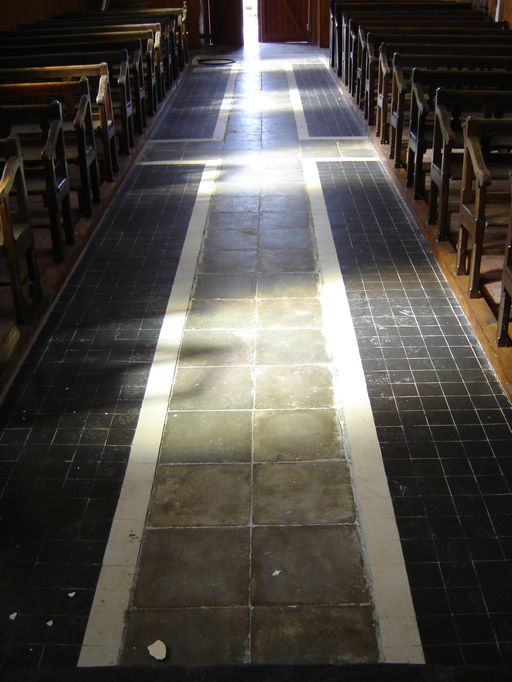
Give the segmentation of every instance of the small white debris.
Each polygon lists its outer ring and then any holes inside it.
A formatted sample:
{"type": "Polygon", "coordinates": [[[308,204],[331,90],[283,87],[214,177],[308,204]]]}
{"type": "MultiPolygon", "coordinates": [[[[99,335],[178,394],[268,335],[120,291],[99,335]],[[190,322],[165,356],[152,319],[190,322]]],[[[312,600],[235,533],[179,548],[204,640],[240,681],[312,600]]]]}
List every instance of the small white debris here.
{"type": "Polygon", "coordinates": [[[72,591],[74,592],[69,592],[67,596],[71,598],[75,597],[76,593],[77,592],[72,591]]]}
{"type": "Polygon", "coordinates": [[[150,645],[149,644],[147,648],[150,655],[157,660],[164,660],[167,655],[167,649],[165,644],[161,640],[157,640],[150,645]]]}
{"type": "Polygon", "coordinates": [[[52,627],[54,623],[54,621],[50,619],[50,620],[46,622],[46,624],[48,627],[52,627]]]}
{"type": "Polygon", "coordinates": [[[280,569],[276,569],[273,573],[272,575],[275,577],[280,575],[282,572],[282,570],[280,569]]]}
{"type": "Polygon", "coordinates": [[[17,612],[14,612],[9,615],[9,619],[13,621],[17,618],[17,612]]]}

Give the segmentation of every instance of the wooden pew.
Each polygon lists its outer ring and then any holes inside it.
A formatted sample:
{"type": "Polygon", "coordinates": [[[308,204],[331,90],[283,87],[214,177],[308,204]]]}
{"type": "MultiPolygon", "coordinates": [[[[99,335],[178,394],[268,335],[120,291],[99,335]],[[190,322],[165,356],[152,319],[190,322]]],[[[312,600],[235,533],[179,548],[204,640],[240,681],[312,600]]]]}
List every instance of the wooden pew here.
{"type": "Polygon", "coordinates": [[[510,216],[506,244],[504,264],[501,283],[501,293],[498,313],[497,326],[497,345],[500,347],[511,345],[512,342],[508,332],[509,328],[512,300],[512,216],[510,216]]]}
{"type": "MultiPolygon", "coordinates": [[[[439,72],[414,68],[411,86],[411,101],[406,166],[406,186],[414,188],[414,198],[419,199],[425,197],[425,175],[423,167],[424,154],[432,148],[436,91],[439,86],[463,90],[460,94],[461,106],[468,90],[488,91],[512,90],[512,57],[496,60],[497,70],[485,71],[471,70],[439,72]]],[[[488,98],[489,110],[484,103],[468,96],[468,103],[474,106],[473,114],[477,113],[479,109],[483,109],[482,115],[486,115],[487,110],[492,111],[497,107],[509,106],[509,100],[500,100],[500,105],[492,106],[496,93],[490,92],[488,98]]],[[[471,59],[473,63],[469,68],[478,68],[482,63],[480,58],[472,56],[471,59]]]]}
{"type": "Polygon", "coordinates": [[[15,54],[45,54],[53,52],[80,52],[97,51],[103,49],[128,49],[131,55],[131,46],[138,45],[141,50],[141,59],[143,67],[144,100],[146,105],[147,113],[151,116],[155,113],[157,100],[156,93],[156,86],[153,57],[153,46],[152,31],[147,31],[143,40],[139,37],[137,32],[123,32],[82,34],[74,41],[71,35],[39,39],[35,38],[27,43],[16,41],[9,45],[0,42],[0,56],[11,56],[15,54]]]}
{"type": "Polygon", "coordinates": [[[348,60],[348,80],[347,84],[350,88],[350,78],[354,78],[358,61],[358,43],[361,37],[364,45],[365,34],[369,32],[392,32],[402,26],[402,30],[412,32],[415,26],[426,33],[429,25],[443,28],[445,23],[455,25],[457,31],[465,28],[473,30],[501,30],[506,27],[504,23],[498,24],[485,21],[482,13],[474,11],[466,11],[454,10],[444,7],[445,3],[441,3],[435,8],[405,5],[395,7],[385,12],[379,11],[350,10],[343,13],[343,26],[341,34],[342,46],[342,59],[348,60]]]}
{"type": "Polygon", "coordinates": [[[68,12],[53,16],[54,21],[63,21],[85,16],[97,18],[107,17],[125,21],[143,21],[147,20],[161,22],[169,21],[171,30],[170,37],[173,43],[172,47],[177,55],[177,59],[175,63],[174,76],[175,80],[180,72],[189,61],[188,50],[188,28],[186,4],[180,7],[167,7],[147,8],[143,10],[130,9],[89,12],[68,12]]]}
{"type": "MultiPolygon", "coordinates": [[[[380,44],[377,85],[376,112],[376,134],[380,139],[381,144],[389,143],[389,110],[393,69],[393,56],[397,51],[402,55],[442,55],[454,53],[454,45],[458,54],[474,55],[476,51],[484,57],[491,57],[501,55],[505,57],[512,56],[512,32],[506,31],[500,33],[500,42],[496,44],[496,39],[494,35],[473,37],[469,36],[465,33],[458,36],[423,36],[428,42],[422,42],[422,36],[407,36],[402,39],[407,42],[400,42],[394,35],[391,43],[384,42],[380,44]],[[417,42],[411,42],[415,37],[417,42]]],[[[368,95],[366,100],[372,104],[375,83],[367,84],[368,95]]],[[[373,63],[368,71],[373,74],[373,63]]],[[[368,41],[372,40],[373,34],[369,34],[368,41]]],[[[380,42],[379,35],[376,42],[380,42]]]]}
{"type": "Polygon", "coordinates": [[[103,155],[104,175],[107,181],[112,182],[115,174],[119,169],[116,141],[116,134],[109,78],[108,65],[104,62],[99,64],[33,67],[27,67],[16,69],[0,69],[0,83],[32,83],[79,79],[84,77],[88,79],[91,98],[91,107],[93,118],[94,131],[101,141],[103,155]]]}
{"type": "Polygon", "coordinates": [[[94,127],[88,81],[83,77],[79,80],[43,83],[0,84],[0,96],[3,104],[43,104],[57,99],[62,104],[67,159],[68,163],[78,168],[80,180],[74,188],[78,191],[80,210],[88,218],[92,213],[91,194],[93,202],[100,203],[100,182],[96,151],[94,127]]]}
{"type": "MultiPolygon", "coordinates": [[[[506,192],[503,187],[503,181],[508,180],[512,166],[512,119],[483,119],[468,117],[464,124],[464,149],[460,207],[459,206],[460,229],[457,253],[457,274],[467,274],[469,269],[469,294],[472,298],[480,296],[480,274],[483,251],[490,230],[505,229],[508,224],[510,211],[510,186],[507,182],[506,192]],[[467,249],[469,238],[473,238],[471,252],[467,249]]],[[[504,236],[498,242],[499,253],[503,255],[504,236]]]]}
{"type": "Polygon", "coordinates": [[[59,27],[68,27],[72,28],[81,27],[86,31],[90,27],[108,27],[123,31],[130,30],[134,26],[138,28],[145,26],[149,28],[160,26],[161,30],[161,56],[165,90],[170,89],[173,83],[177,78],[179,73],[179,66],[176,37],[176,21],[174,17],[163,15],[156,18],[149,17],[147,22],[139,15],[111,15],[107,13],[92,16],[88,13],[83,15],[71,16],[58,16],[51,20],[28,25],[22,27],[23,32],[43,33],[47,28],[53,30],[59,27]]]}
{"type": "MultiPolygon", "coordinates": [[[[407,18],[398,17],[392,22],[373,23],[369,25],[360,25],[355,33],[351,25],[349,55],[349,91],[356,96],[358,103],[363,90],[366,77],[365,71],[368,60],[368,33],[379,33],[387,41],[386,33],[393,34],[402,34],[406,36],[423,33],[441,35],[461,33],[471,34],[476,41],[480,35],[489,35],[493,34],[500,35],[505,29],[495,24],[476,23],[449,17],[429,18],[419,18],[415,14],[407,18]]],[[[500,41],[496,37],[496,42],[500,41]]]]}
{"type": "Polygon", "coordinates": [[[58,100],[46,105],[0,105],[0,137],[4,138],[15,132],[20,143],[24,166],[26,183],[28,194],[41,196],[48,213],[51,239],[54,257],[57,262],[62,261],[64,256],[61,232],[61,221],[67,244],[74,244],[74,234],[70,192],[70,185],[64,139],[62,109],[58,100]]]}
{"type": "Polygon", "coordinates": [[[129,58],[127,49],[116,51],[102,51],[97,53],[91,52],[85,55],[73,53],[61,53],[41,55],[20,55],[8,58],[0,56],[0,74],[2,69],[51,66],[63,66],[80,65],[85,61],[91,64],[105,62],[108,67],[113,109],[116,122],[116,133],[119,138],[120,149],[126,154],[130,154],[130,150],[134,145],[134,114],[130,78],[129,73],[130,67],[129,58]]]}
{"type": "Polygon", "coordinates": [[[154,61],[153,68],[155,83],[155,94],[159,101],[163,100],[166,88],[165,84],[168,77],[165,72],[166,64],[168,69],[169,57],[167,53],[167,41],[162,33],[160,23],[128,24],[108,24],[92,22],[88,19],[78,22],[73,22],[69,24],[56,22],[40,27],[36,26],[12,33],[0,32],[0,40],[6,44],[22,42],[35,43],[48,42],[56,38],[60,40],[75,36],[88,39],[93,35],[120,33],[132,33],[137,37],[146,38],[148,30],[152,33],[153,57],[154,61]]]}
{"type": "Polygon", "coordinates": [[[10,286],[12,294],[17,323],[24,324],[31,320],[42,298],[42,292],[28,207],[28,201],[21,154],[18,141],[13,137],[0,140],[0,162],[2,171],[0,182],[0,245],[6,258],[9,280],[6,284],[10,286]],[[25,261],[26,276],[20,266],[20,261],[25,261]]]}
{"type": "MultiPolygon", "coordinates": [[[[450,209],[449,199],[451,182],[462,177],[463,136],[462,131],[465,118],[476,113],[478,117],[494,117],[498,114],[512,114],[512,91],[502,90],[498,91],[480,90],[451,90],[441,86],[436,92],[432,148],[432,159],[430,169],[430,186],[428,200],[428,223],[437,225],[437,236],[440,241],[447,239],[449,231],[450,209]]],[[[452,210],[458,210],[459,201],[452,210]]]]}
{"type": "MultiPolygon", "coordinates": [[[[374,0],[370,2],[352,2],[348,0],[345,2],[331,2],[331,57],[333,64],[338,76],[342,78],[344,83],[348,85],[348,61],[349,29],[348,24],[344,25],[343,18],[344,12],[354,11],[377,10],[385,17],[387,12],[397,9],[404,9],[407,5],[413,9],[423,9],[431,12],[439,8],[439,2],[435,1],[422,3],[418,0],[374,0]]],[[[471,3],[442,3],[446,7],[450,4],[452,9],[457,5],[455,9],[466,10],[471,9],[471,3]]]]}
{"type": "MultiPolygon", "coordinates": [[[[482,69],[505,70],[511,68],[510,58],[499,55],[494,57],[482,57],[459,55],[404,55],[396,52],[393,59],[393,73],[390,120],[391,131],[390,138],[390,158],[394,159],[396,169],[402,166],[401,154],[403,141],[403,131],[410,105],[408,100],[411,88],[412,72],[414,68],[423,69],[454,70],[482,69]]],[[[459,78],[461,83],[468,79],[463,71],[459,78]]],[[[450,76],[451,82],[458,77],[454,74],[450,76]]],[[[439,86],[444,83],[440,79],[439,86]]]]}

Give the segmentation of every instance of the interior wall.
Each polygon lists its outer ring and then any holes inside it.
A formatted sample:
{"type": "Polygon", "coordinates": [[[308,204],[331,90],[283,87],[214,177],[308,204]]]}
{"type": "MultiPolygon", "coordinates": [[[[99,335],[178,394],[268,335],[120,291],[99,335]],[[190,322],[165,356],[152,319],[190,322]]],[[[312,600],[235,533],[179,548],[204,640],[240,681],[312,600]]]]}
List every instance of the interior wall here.
{"type": "Polygon", "coordinates": [[[18,25],[46,19],[54,14],[61,13],[65,11],[84,11],[101,8],[101,0],[0,0],[0,28],[3,30],[12,30],[16,29],[18,25]]]}

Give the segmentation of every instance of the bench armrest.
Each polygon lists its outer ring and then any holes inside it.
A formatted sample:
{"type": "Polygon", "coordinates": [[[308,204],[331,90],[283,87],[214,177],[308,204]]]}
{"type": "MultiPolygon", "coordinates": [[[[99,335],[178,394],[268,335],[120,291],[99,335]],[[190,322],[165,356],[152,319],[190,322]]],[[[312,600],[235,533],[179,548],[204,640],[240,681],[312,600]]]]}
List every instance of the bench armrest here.
{"type": "Polygon", "coordinates": [[[55,157],[59,134],[62,128],[62,121],[56,119],[51,121],[46,142],[41,152],[41,157],[44,162],[52,161],[55,157]]]}
{"type": "Polygon", "coordinates": [[[450,116],[448,110],[443,106],[441,105],[436,107],[436,116],[444,145],[452,145],[455,141],[455,135],[451,127],[450,120],[450,116]]]}
{"type": "Polygon", "coordinates": [[[0,181],[0,200],[4,200],[4,197],[11,192],[15,182],[17,173],[20,166],[20,162],[18,158],[14,157],[9,157],[6,162],[0,181]]]}
{"type": "Polygon", "coordinates": [[[389,76],[392,72],[392,66],[389,61],[388,57],[385,53],[381,51],[380,54],[380,60],[381,70],[384,76],[389,76]]]}
{"type": "Polygon", "coordinates": [[[394,80],[395,80],[398,92],[400,94],[408,90],[409,84],[407,80],[404,76],[402,70],[395,67],[394,70],[394,80]]]}
{"type": "Polygon", "coordinates": [[[80,98],[77,113],[74,120],[74,125],[75,129],[81,129],[85,128],[86,124],[86,119],[88,114],[89,106],[89,97],[84,94],[80,98]]]}
{"type": "Polygon", "coordinates": [[[491,174],[485,164],[478,138],[466,137],[465,142],[465,147],[469,154],[477,184],[481,187],[491,183],[491,174]]]}

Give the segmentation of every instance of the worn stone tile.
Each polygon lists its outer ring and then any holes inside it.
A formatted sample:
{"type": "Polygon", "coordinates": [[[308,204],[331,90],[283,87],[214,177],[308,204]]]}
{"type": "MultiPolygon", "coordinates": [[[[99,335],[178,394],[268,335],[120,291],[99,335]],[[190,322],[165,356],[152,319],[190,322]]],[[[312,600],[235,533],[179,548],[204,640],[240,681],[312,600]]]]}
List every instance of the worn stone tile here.
{"type": "Polygon", "coordinates": [[[257,301],[257,313],[256,324],[258,328],[278,329],[289,328],[321,328],[322,324],[322,311],[319,299],[284,299],[267,299],[257,301]]]}
{"type": "Polygon", "coordinates": [[[289,524],[298,523],[311,524],[334,523],[353,523],[355,519],[355,511],[349,470],[347,462],[324,461],[318,462],[268,463],[255,465],[254,473],[254,487],[253,520],[255,524],[289,524]]]}
{"type": "Polygon", "coordinates": [[[265,249],[276,249],[280,250],[285,249],[313,249],[313,242],[311,232],[305,229],[274,229],[272,230],[261,230],[260,234],[259,243],[260,248],[265,249]]]}
{"type": "Polygon", "coordinates": [[[350,606],[295,607],[256,607],[252,613],[252,664],[339,664],[375,663],[379,660],[371,608],[367,606],[350,605],[350,606]]]}
{"type": "Polygon", "coordinates": [[[212,198],[210,208],[212,213],[236,212],[235,213],[241,212],[243,213],[250,212],[258,212],[260,208],[260,196],[228,196],[216,195],[212,198]]]}
{"type": "Polygon", "coordinates": [[[237,250],[209,250],[204,253],[198,266],[198,273],[205,273],[242,274],[248,272],[255,271],[257,260],[256,250],[249,250],[245,251],[237,250]]]}
{"type": "Polygon", "coordinates": [[[139,562],[139,573],[134,596],[134,605],[146,608],[167,608],[175,606],[222,606],[247,605],[249,574],[249,528],[175,528],[169,529],[147,530],[139,562]]]}
{"type": "Polygon", "coordinates": [[[286,194],[275,194],[267,196],[262,196],[261,201],[261,211],[302,211],[306,212],[308,209],[308,203],[303,185],[299,185],[298,190],[299,193],[292,195],[291,197],[289,193],[292,187],[287,185],[286,194]]]}
{"type": "Polygon", "coordinates": [[[337,458],[343,455],[342,437],[339,420],[335,411],[327,409],[303,410],[256,411],[254,419],[254,461],[263,461],[311,460],[337,458]]]}
{"type": "Polygon", "coordinates": [[[257,212],[213,212],[209,214],[208,223],[208,233],[213,230],[225,230],[230,229],[235,230],[244,229],[257,229],[259,222],[259,217],[257,212]]]}
{"type": "Polygon", "coordinates": [[[259,223],[260,231],[275,230],[281,230],[285,228],[292,228],[296,230],[308,229],[310,224],[310,217],[308,211],[291,209],[292,210],[266,210],[261,212],[259,223]]]}
{"type": "Polygon", "coordinates": [[[256,368],[256,408],[280,409],[332,407],[333,402],[332,385],[332,378],[330,372],[326,367],[318,366],[281,366],[265,366],[256,368]]]}
{"type": "Polygon", "coordinates": [[[278,330],[258,330],[256,337],[256,364],[282,364],[291,363],[295,364],[324,363],[330,361],[325,346],[325,338],[320,330],[294,330],[282,329],[278,330]]]}
{"type": "Polygon", "coordinates": [[[203,250],[219,249],[238,250],[242,250],[255,249],[258,242],[258,231],[254,228],[239,228],[235,229],[225,229],[209,230],[203,244],[203,250]]]}
{"type": "Polygon", "coordinates": [[[155,527],[194,526],[232,526],[248,524],[250,507],[251,468],[249,464],[231,464],[210,464],[163,466],[158,467],[151,499],[148,525],[155,527]]]}
{"type": "Polygon", "coordinates": [[[359,541],[356,530],[353,526],[284,526],[278,527],[257,527],[253,529],[252,570],[252,601],[255,606],[269,605],[334,604],[367,602],[368,596],[365,583],[359,541]]]}
{"type": "Polygon", "coordinates": [[[244,664],[249,636],[249,608],[176,608],[164,611],[147,609],[131,609],[128,613],[124,650],[120,662],[125,665],[152,665],[162,668],[168,665],[195,665],[244,664]],[[157,661],[149,656],[146,646],[159,639],[167,645],[167,658],[163,661],[157,661]]]}
{"type": "Polygon", "coordinates": [[[262,272],[313,272],[316,268],[315,260],[311,249],[294,250],[272,249],[261,249],[259,253],[258,264],[258,270],[262,272]]]}
{"type": "Polygon", "coordinates": [[[229,275],[219,274],[199,274],[196,279],[193,296],[197,299],[246,299],[253,298],[256,294],[256,273],[229,275]]]}
{"type": "Polygon", "coordinates": [[[255,342],[254,333],[249,331],[238,331],[234,332],[214,330],[193,330],[184,332],[179,358],[180,366],[220,366],[249,365],[253,362],[255,342]]]}
{"type": "Polygon", "coordinates": [[[193,412],[174,412],[169,414],[166,424],[160,452],[160,463],[251,461],[252,433],[252,417],[251,412],[237,411],[195,411],[193,412]]]}
{"type": "Polygon", "coordinates": [[[187,319],[187,329],[210,329],[214,328],[223,329],[246,329],[253,328],[255,321],[255,302],[247,300],[193,300],[187,319]]]}
{"type": "Polygon", "coordinates": [[[318,296],[318,274],[310,272],[293,272],[291,273],[259,273],[258,278],[258,296],[261,298],[312,298],[318,296]]]}
{"type": "Polygon", "coordinates": [[[170,410],[235,409],[250,409],[253,404],[253,384],[251,367],[202,367],[200,368],[178,368],[170,405],[170,410]]]}

